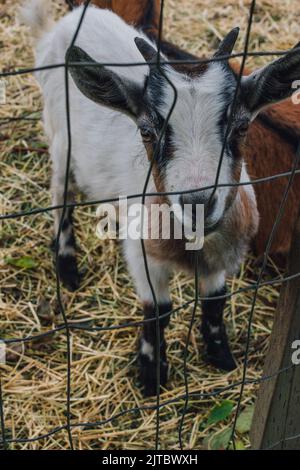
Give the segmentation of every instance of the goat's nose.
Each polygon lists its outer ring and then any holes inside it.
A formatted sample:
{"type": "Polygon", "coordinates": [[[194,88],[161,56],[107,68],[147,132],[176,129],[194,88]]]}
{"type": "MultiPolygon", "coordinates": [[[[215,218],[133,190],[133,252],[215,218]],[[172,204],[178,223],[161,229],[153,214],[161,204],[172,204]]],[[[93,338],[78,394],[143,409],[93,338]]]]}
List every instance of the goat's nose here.
{"type": "Polygon", "coordinates": [[[215,194],[211,198],[212,192],[200,191],[199,192],[191,193],[184,194],[180,196],[179,201],[183,210],[185,205],[191,206],[192,211],[193,221],[196,217],[196,211],[197,205],[204,205],[204,216],[206,220],[213,212],[216,204],[217,199],[215,194]]]}

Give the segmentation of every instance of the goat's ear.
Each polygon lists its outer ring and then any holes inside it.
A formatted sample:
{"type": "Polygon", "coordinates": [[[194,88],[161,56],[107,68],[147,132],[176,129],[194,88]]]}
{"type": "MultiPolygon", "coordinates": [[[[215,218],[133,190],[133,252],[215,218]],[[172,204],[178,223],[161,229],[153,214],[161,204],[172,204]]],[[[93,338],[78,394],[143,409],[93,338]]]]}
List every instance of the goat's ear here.
{"type": "Polygon", "coordinates": [[[73,46],[66,52],[66,62],[76,63],[79,65],[68,65],[69,70],[76,85],[83,94],[90,99],[95,102],[126,114],[133,118],[137,117],[138,111],[142,98],[142,92],[137,85],[123,77],[101,65],[96,63],[90,56],[77,46],[73,46]]]}
{"type": "Polygon", "coordinates": [[[230,55],[232,52],[240,31],[238,27],[236,27],[230,31],[220,43],[218,49],[214,55],[214,57],[219,57],[225,55],[230,55]]]}
{"type": "Polygon", "coordinates": [[[291,96],[295,90],[293,86],[293,82],[300,79],[300,54],[297,43],[297,46],[285,55],[266,66],[254,72],[248,76],[242,78],[242,89],[243,99],[250,112],[255,116],[262,108],[285,99],[291,96]]]}

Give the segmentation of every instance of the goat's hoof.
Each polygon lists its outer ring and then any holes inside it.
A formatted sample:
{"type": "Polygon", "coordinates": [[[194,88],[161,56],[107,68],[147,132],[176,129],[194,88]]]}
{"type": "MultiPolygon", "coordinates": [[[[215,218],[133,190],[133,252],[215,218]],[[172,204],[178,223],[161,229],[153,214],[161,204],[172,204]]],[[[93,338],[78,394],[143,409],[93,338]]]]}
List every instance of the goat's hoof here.
{"type": "Polygon", "coordinates": [[[208,353],[205,357],[206,362],[219,369],[229,372],[235,370],[237,367],[236,363],[232,355],[220,357],[216,356],[208,355],[208,353]]]}
{"type": "Polygon", "coordinates": [[[79,288],[80,282],[80,275],[78,271],[77,264],[75,256],[69,255],[64,256],[59,254],[58,261],[58,267],[59,277],[62,283],[68,290],[73,292],[79,288]]]}
{"type": "MultiPolygon", "coordinates": [[[[157,394],[157,362],[149,359],[147,355],[139,354],[139,377],[141,384],[143,388],[143,394],[144,398],[158,395],[157,394]]],[[[160,387],[166,385],[168,378],[168,365],[166,361],[162,360],[160,362],[160,387]]]]}
{"type": "Polygon", "coordinates": [[[207,349],[205,357],[206,362],[210,364],[219,369],[226,371],[232,371],[237,368],[236,363],[228,345],[227,342],[223,343],[218,344],[210,344],[207,349]]]}

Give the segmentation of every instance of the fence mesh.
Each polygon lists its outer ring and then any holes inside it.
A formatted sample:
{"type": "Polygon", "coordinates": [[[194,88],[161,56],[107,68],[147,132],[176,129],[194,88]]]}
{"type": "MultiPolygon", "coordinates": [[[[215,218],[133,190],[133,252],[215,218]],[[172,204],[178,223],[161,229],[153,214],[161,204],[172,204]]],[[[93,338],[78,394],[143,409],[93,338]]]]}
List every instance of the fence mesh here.
{"type": "MultiPolygon", "coordinates": [[[[1,215],[0,220],[6,220],[41,214],[58,209],[62,210],[55,251],[56,265],[56,292],[59,308],[63,318],[63,323],[55,328],[40,334],[19,338],[7,338],[2,341],[8,345],[27,342],[51,336],[58,332],[65,332],[67,345],[66,380],[66,421],[64,425],[54,428],[48,433],[31,438],[20,438],[14,439],[7,436],[6,431],[4,409],[6,405],[3,394],[2,375],[0,375],[0,420],[2,437],[0,442],[4,448],[9,448],[9,444],[13,442],[25,443],[42,440],[63,430],[67,430],[70,449],[74,449],[74,440],[72,434],[73,428],[82,428],[97,429],[101,435],[101,426],[126,414],[132,414],[146,410],[156,410],[155,450],[160,448],[160,409],[174,403],[182,403],[181,418],[178,429],[178,441],[180,449],[184,449],[182,431],[191,398],[199,400],[217,396],[238,386],[240,390],[232,426],[230,443],[235,449],[237,419],[239,415],[244,391],[247,385],[266,381],[296,366],[292,365],[282,369],[273,374],[262,376],[258,379],[247,379],[247,372],[250,348],[251,332],[259,290],[265,285],[280,285],[299,277],[300,273],[288,276],[279,276],[270,280],[263,280],[272,243],[279,223],[285,210],[285,206],[295,175],[299,173],[300,141],[295,157],[293,166],[290,171],[246,182],[241,182],[228,185],[219,183],[220,173],[230,127],[234,113],[242,77],[247,58],[251,56],[282,56],[288,51],[248,52],[256,0],[251,0],[248,23],[243,52],[214,58],[213,60],[223,61],[229,58],[242,58],[234,97],[214,185],[195,189],[195,192],[211,189],[215,190],[219,187],[263,184],[284,177],[288,177],[288,182],[280,204],[277,216],[268,240],[257,281],[253,284],[220,296],[207,298],[199,295],[198,283],[198,264],[195,262],[194,285],[194,299],[189,301],[159,317],[158,304],[148,268],[147,255],[143,240],[141,240],[145,269],[149,285],[151,289],[156,314],[155,318],[136,322],[127,322],[120,325],[104,326],[90,326],[71,323],[68,319],[62,299],[61,287],[58,271],[58,249],[64,217],[68,208],[97,205],[102,203],[117,202],[117,198],[69,203],[67,197],[70,178],[70,167],[72,143],[69,92],[69,71],[70,62],[67,58],[65,63],[43,67],[14,70],[0,73],[1,78],[59,67],[63,67],[65,72],[66,115],[68,135],[68,145],[63,204],[49,207],[33,208],[23,211],[1,215]],[[147,322],[155,322],[157,349],[159,355],[160,333],[159,320],[170,316],[191,305],[193,309],[185,345],[183,366],[185,393],[173,399],[161,401],[159,390],[160,360],[157,361],[157,392],[155,404],[137,407],[114,414],[108,419],[89,422],[73,422],[71,406],[72,387],[71,330],[99,332],[118,330],[128,328],[137,328],[147,322]],[[191,334],[197,309],[201,300],[230,298],[245,291],[253,291],[253,297],[249,316],[241,380],[225,387],[220,387],[211,392],[203,393],[189,392],[188,362],[188,349],[191,339],[191,334]]],[[[159,139],[157,150],[177,101],[177,90],[162,68],[162,64],[187,63],[193,64],[206,63],[213,59],[177,60],[164,61],[157,53],[157,70],[162,74],[172,87],[174,98],[159,139]]],[[[127,194],[128,199],[140,197],[143,204],[147,196],[155,195],[186,194],[192,191],[184,190],[173,193],[168,192],[156,193],[146,192],[155,159],[155,155],[150,164],[142,194],[127,194]]],[[[157,47],[160,52],[163,29],[164,5],[165,1],[161,0],[161,6],[157,47]]],[[[71,44],[75,44],[91,0],[87,0],[71,44]]],[[[27,116],[3,118],[0,126],[19,120],[38,120],[39,118],[27,116]]],[[[148,66],[144,62],[123,64],[106,64],[133,67],[143,65],[148,66]]],[[[297,439],[299,435],[285,437],[286,442],[297,439]]],[[[269,448],[275,448],[279,443],[275,442],[269,448]]]]}

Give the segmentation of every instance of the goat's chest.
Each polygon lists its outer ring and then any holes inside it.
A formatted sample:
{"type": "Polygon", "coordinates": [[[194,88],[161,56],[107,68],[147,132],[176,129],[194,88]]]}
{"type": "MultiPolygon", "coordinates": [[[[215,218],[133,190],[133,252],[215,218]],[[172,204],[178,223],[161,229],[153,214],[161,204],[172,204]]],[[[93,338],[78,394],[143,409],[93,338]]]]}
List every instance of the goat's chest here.
{"type": "MultiPolygon", "coordinates": [[[[242,241],[237,242],[219,231],[206,237],[203,248],[197,254],[199,274],[203,276],[209,276],[218,272],[223,271],[230,275],[235,273],[239,268],[240,264],[247,249],[246,243],[242,241]]],[[[178,269],[187,271],[192,273],[195,269],[196,256],[196,252],[191,250],[186,250],[186,240],[177,240],[171,239],[169,240],[147,240],[145,245],[148,255],[162,262],[170,264],[174,266],[178,269]]]]}

